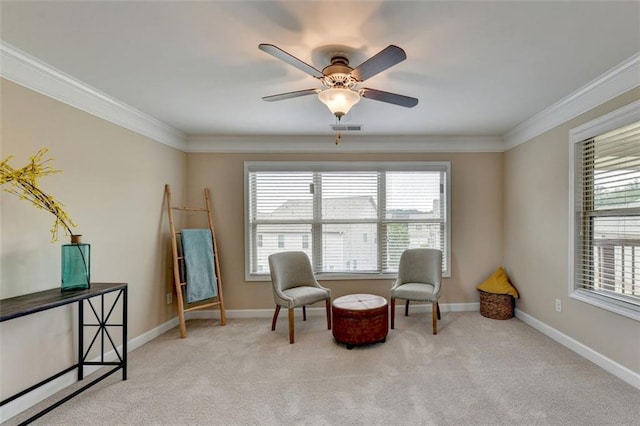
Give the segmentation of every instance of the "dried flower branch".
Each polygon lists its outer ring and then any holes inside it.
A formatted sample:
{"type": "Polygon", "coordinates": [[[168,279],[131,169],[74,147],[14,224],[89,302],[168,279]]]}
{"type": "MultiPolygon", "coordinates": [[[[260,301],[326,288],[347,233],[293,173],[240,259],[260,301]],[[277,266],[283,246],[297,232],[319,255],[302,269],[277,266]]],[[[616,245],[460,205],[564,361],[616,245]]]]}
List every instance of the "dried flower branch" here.
{"type": "Polygon", "coordinates": [[[43,192],[38,186],[38,179],[43,176],[59,173],[62,172],[53,168],[49,163],[52,159],[43,160],[44,155],[49,151],[45,148],[43,148],[30,158],[30,163],[19,169],[15,169],[7,163],[14,157],[10,156],[0,163],[0,185],[7,183],[12,187],[3,189],[7,192],[15,195],[22,199],[29,201],[38,208],[46,210],[53,214],[55,218],[54,224],[50,230],[52,237],[51,241],[54,242],[58,240],[58,230],[61,225],[69,235],[72,235],[71,227],[77,226],[63,209],[63,205],[55,200],[53,197],[43,192]]]}

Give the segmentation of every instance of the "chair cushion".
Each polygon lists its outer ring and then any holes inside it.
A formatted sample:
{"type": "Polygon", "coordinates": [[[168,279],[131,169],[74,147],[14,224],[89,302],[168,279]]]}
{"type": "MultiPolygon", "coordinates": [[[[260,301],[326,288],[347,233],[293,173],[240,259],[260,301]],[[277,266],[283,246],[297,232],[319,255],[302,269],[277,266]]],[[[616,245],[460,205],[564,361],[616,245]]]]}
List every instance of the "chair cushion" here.
{"type": "Polygon", "coordinates": [[[488,293],[497,294],[508,294],[516,298],[520,297],[517,290],[511,285],[503,268],[499,267],[493,274],[477,287],[477,289],[488,293]]]}
{"type": "Polygon", "coordinates": [[[435,287],[434,285],[423,283],[404,283],[391,289],[391,298],[397,298],[418,301],[429,301],[433,302],[438,300],[438,294],[434,294],[435,287]]]}
{"type": "Polygon", "coordinates": [[[288,308],[298,307],[311,304],[330,298],[330,293],[327,289],[309,286],[301,286],[297,287],[291,288],[282,291],[290,299],[282,301],[282,304],[288,308]]]}

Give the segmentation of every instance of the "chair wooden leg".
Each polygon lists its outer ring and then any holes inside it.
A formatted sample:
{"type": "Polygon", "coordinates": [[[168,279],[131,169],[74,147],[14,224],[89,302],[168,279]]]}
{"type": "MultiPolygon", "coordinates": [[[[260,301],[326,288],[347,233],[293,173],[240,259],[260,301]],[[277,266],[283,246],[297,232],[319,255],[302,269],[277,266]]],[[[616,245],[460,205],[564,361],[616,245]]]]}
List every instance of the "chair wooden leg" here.
{"type": "Polygon", "coordinates": [[[396,302],[395,298],[390,298],[390,307],[391,311],[390,316],[391,329],[394,329],[395,315],[395,302],[396,302]]]}
{"type": "Polygon", "coordinates": [[[274,331],[276,326],[276,322],[280,311],[281,307],[280,305],[276,305],[276,307],[272,321],[272,326],[271,330],[274,331]]]}
{"type": "Polygon", "coordinates": [[[441,318],[440,310],[439,305],[440,304],[436,301],[437,313],[437,317],[439,321],[441,318]]]}
{"type": "Polygon", "coordinates": [[[409,304],[409,300],[406,300],[405,309],[405,316],[408,316],[409,304]]]}
{"type": "Polygon", "coordinates": [[[303,321],[306,321],[306,306],[304,305],[302,306],[303,316],[303,321]]]}
{"type": "Polygon", "coordinates": [[[331,309],[331,303],[330,299],[326,299],[325,304],[326,304],[326,308],[327,322],[328,330],[331,330],[332,326],[331,309]]]}
{"type": "Polygon", "coordinates": [[[288,310],[289,324],[289,334],[290,344],[294,344],[294,310],[295,309],[291,308],[288,310]]]}
{"type": "Polygon", "coordinates": [[[433,330],[433,334],[436,335],[437,333],[437,324],[438,312],[437,314],[438,308],[437,304],[438,306],[437,300],[436,302],[432,302],[432,316],[433,330]]]}

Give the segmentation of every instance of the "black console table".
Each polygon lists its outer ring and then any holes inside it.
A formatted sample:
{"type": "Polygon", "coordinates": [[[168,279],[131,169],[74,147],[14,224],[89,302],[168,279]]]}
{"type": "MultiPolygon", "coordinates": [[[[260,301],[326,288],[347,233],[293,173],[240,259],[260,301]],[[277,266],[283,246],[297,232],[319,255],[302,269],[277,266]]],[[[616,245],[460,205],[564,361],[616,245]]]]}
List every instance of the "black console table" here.
{"type": "Polygon", "coordinates": [[[32,386],[1,401],[0,407],[77,368],[77,376],[79,381],[84,379],[84,366],[94,365],[101,366],[114,366],[110,370],[96,378],[86,385],[34,415],[20,424],[28,424],[64,403],[90,387],[121,369],[122,373],[122,380],[127,380],[127,283],[92,283],[89,289],[83,290],[63,291],[57,288],[11,298],[0,300],[0,322],[10,320],[78,302],[78,344],[77,363],[32,386]],[[122,349],[119,351],[109,331],[108,327],[122,327],[122,349]],[[110,318],[119,301],[122,305],[122,317],[120,323],[110,322],[110,318]],[[87,361],[91,348],[99,344],[100,350],[100,361],[87,361]],[[91,308],[96,322],[85,322],[84,315],[85,302],[91,308]],[[105,361],[105,347],[113,350],[117,357],[117,361],[105,361]],[[105,295],[117,292],[110,308],[105,306],[105,295]],[[93,337],[88,345],[85,345],[85,330],[89,336],[93,331],[93,337]],[[93,298],[99,297],[100,301],[100,309],[96,309],[93,298]]]}

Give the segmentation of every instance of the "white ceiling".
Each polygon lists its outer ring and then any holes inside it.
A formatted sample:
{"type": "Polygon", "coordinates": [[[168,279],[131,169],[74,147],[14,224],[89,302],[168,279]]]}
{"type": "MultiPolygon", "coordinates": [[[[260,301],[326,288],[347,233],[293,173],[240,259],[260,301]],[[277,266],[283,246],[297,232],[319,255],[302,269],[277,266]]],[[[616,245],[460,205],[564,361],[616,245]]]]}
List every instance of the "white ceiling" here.
{"type": "Polygon", "coordinates": [[[341,45],[354,67],[392,43],[406,50],[407,60],[367,80],[365,86],[419,98],[419,104],[412,110],[363,98],[343,120],[364,126],[363,135],[423,136],[503,136],[519,124],[566,97],[640,51],[640,2],[540,2],[312,1],[286,2],[256,1],[206,2],[164,1],[18,2],[0,1],[0,38],[6,43],[128,105],[190,135],[250,136],[255,135],[328,135],[335,119],[314,95],[271,103],[261,101],[262,96],[322,86],[316,79],[258,49],[258,43],[272,43],[321,70],[328,62],[329,46],[341,45]]]}

